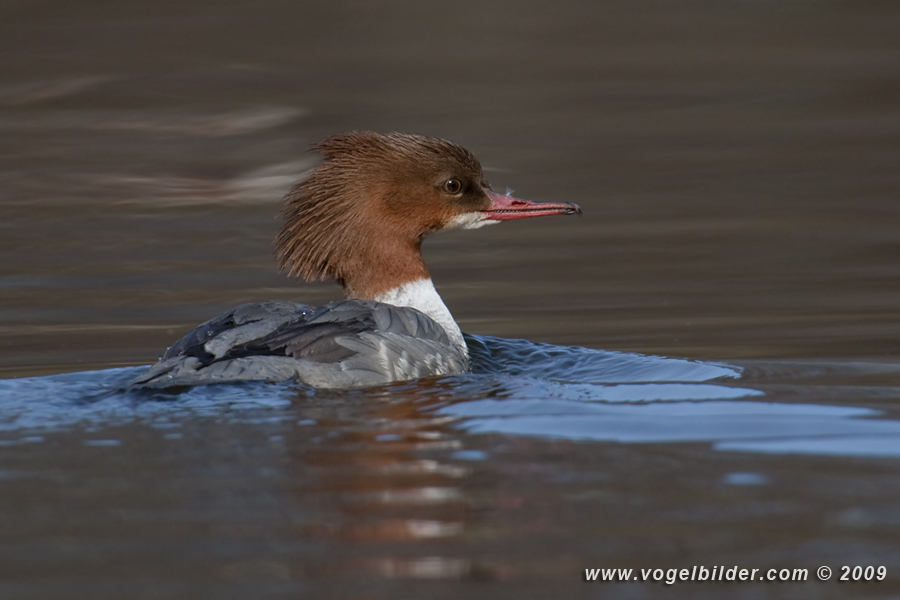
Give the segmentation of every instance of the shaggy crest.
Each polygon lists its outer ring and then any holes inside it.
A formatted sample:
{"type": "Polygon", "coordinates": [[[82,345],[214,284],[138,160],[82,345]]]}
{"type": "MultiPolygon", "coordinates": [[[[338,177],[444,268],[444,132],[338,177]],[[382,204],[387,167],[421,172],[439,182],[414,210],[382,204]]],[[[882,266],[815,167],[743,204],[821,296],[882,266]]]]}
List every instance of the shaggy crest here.
{"type": "MultiPolygon", "coordinates": [[[[416,135],[395,133],[351,132],[330,137],[310,149],[323,155],[324,161],[294,186],[284,199],[283,224],[275,243],[279,267],[308,281],[331,277],[347,287],[355,274],[367,272],[366,266],[389,255],[387,248],[392,245],[412,245],[417,252],[422,236],[440,227],[439,214],[433,220],[404,218],[410,213],[402,199],[391,197],[392,191],[411,183],[432,185],[429,179],[437,171],[455,172],[461,169],[481,177],[481,166],[469,151],[449,141],[416,135]]],[[[420,261],[423,277],[429,275],[420,261]]]]}

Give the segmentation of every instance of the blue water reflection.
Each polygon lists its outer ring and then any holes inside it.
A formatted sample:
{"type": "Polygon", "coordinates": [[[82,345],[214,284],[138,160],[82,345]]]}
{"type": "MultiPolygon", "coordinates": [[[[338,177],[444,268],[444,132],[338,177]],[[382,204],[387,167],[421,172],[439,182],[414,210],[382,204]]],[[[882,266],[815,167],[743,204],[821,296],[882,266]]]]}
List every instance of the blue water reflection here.
{"type": "MultiPolygon", "coordinates": [[[[403,384],[339,395],[342,401],[366,403],[411,394],[424,413],[451,419],[457,429],[465,433],[547,437],[581,441],[628,443],[702,442],[719,451],[895,457],[900,456],[900,421],[885,418],[882,410],[830,397],[828,405],[819,400],[821,387],[794,383],[786,397],[765,393],[767,382],[756,377],[751,384],[741,380],[741,369],[731,365],[565,347],[486,337],[469,337],[474,359],[473,374],[403,384]]],[[[297,383],[250,383],[196,387],[174,394],[129,392],[123,386],[144,367],[119,369],[0,381],[0,444],[40,443],[39,431],[142,421],[163,429],[183,418],[216,417],[251,423],[304,419],[292,402],[299,395],[315,395],[319,392],[297,383]]],[[[893,387],[875,388],[877,398],[895,395],[893,387]]]]}

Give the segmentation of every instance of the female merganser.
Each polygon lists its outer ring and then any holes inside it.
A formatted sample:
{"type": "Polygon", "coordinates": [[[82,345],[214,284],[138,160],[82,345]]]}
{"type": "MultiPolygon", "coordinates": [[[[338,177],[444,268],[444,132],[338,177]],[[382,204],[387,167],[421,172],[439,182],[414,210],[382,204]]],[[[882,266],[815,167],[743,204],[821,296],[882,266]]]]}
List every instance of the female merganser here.
{"type": "Polygon", "coordinates": [[[484,178],[480,163],[469,151],[449,141],[415,135],[353,132],[330,137],[312,148],[325,159],[285,196],[284,222],[276,240],[276,254],[281,268],[308,281],[331,277],[342,284],[346,300],[315,308],[282,300],[240,305],[192,330],[167,350],[158,363],[130,383],[134,387],[161,388],[250,380],[280,381],[294,379],[321,388],[350,388],[371,386],[427,376],[456,374],[468,371],[468,351],[461,331],[435,289],[421,255],[421,241],[428,233],[460,227],[471,229],[505,220],[560,214],[582,214],[578,206],[571,203],[537,203],[494,193],[484,178]]]}

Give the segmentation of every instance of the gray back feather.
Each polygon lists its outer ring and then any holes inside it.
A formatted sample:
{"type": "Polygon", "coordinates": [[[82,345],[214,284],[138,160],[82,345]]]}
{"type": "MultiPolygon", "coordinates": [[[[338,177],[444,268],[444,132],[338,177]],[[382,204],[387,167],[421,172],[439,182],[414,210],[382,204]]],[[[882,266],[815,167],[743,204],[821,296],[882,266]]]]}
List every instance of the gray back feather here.
{"type": "Polygon", "coordinates": [[[294,379],[322,388],[343,388],[364,387],[427,376],[460,373],[469,369],[466,350],[453,344],[442,327],[424,314],[414,309],[358,299],[332,303],[315,309],[306,305],[277,301],[240,305],[197,327],[168,349],[159,362],[131,383],[133,387],[161,388],[249,380],[280,381],[294,379]]]}

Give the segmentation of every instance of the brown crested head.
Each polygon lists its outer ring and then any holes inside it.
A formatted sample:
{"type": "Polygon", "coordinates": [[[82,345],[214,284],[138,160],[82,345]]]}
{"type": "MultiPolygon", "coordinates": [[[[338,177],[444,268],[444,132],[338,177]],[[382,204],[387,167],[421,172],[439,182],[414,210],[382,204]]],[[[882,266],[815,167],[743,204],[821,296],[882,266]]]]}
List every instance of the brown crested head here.
{"type": "Polygon", "coordinates": [[[346,297],[376,299],[379,295],[397,287],[429,276],[420,253],[421,240],[427,233],[455,227],[472,228],[505,220],[557,214],[581,214],[577,205],[566,203],[536,203],[494,193],[484,179],[480,163],[468,150],[449,141],[417,135],[396,133],[351,132],[330,137],[311,148],[325,159],[286,195],[283,212],[284,222],[276,240],[276,253],[280,267],[307,280],[333,278],[343,284],[346,297]]]}
{"type": "Polygon", "coordinates": [[[285,199],[284,222],[276,241],[276,253],[281,268],[310,281],[330,277],[342,283],[349,297],[371,297],[405,283],[428,276],[419,249],[422,236],[446,227],[462,216],[488,208],[491,204],[478,160],[467,150],[449,141],[415,135],[394,133],[353,132],[329,137],[311,149],[323,155],[324,161],[293,187],[285,199]]]}

